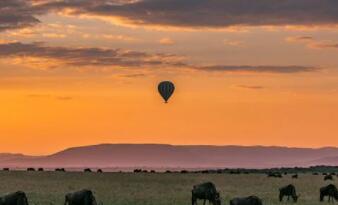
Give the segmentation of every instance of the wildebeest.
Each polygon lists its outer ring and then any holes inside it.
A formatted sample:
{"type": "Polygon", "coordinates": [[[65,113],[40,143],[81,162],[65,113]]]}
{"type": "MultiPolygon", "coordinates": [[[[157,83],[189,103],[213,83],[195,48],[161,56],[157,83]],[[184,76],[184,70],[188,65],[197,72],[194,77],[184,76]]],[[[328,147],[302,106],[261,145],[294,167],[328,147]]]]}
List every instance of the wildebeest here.
{"type": "Polygon", "coordinates": [[[154,170],[149,171],[152,173],[156,173],[156,171],[154,170]]]}
{"type": "Polygon", "coordinates": [[[97,172],[98,173],[103,173],[103,170],[102,169],[98,169],[97,172]]]}
{"type": "Polygon", "coordinates": [[[337,200],[338,198],[338,191],[335,185],[331,184],[328,185],[324,187],[320,188],[320,201],[323,201],[325,196],[328,196],[328,201],[332,200],[333,203],[333,198],[337,200]]]}
{"type": "Polygon", "coordinates": [[[0,205],[28,205],[28,201],[25,193],[21,191],[17,191],[17,192],[12,193],[4,196],[0,198],[0,205]]]}
{"type": "Polygon", "coordinates": [[[35,168],[30,168],[32,167],[28,168],[27,167],[27,171],[35,171],[35,168]]]}
{"type": "Polygon", "coordinates": [[[197,205],[197,201],[198,199],[203,200],[203,205],[205,205],[206,201],[207,200],[214,205],[221,205],[220,195],[215,186],[212,182],[208,182],[204,183],[193,186],[192,193],[192,205],[197,205]]]}
{"type": "Polygon", "coordinates": [[[282,178],[282,175],[278,172],[274,173],[270,172],[270,174],[269,172],[267,176],[269,177],[282,178]]]}
{"type": "Polygon", "coordinates": [[[64,172],[67,171],[63,168],[56,168],[55,171],[58,172],[64,172]]]}
{"type": "Polygon", "coordinates": [[[189,172],[186,170],[181,170],[180,173],[185,174],[189,172]]]}
{"type": "Polygon", "coordinates": [[[324,178],[324,180],[333,180],[333,179],[332,175],[326,175],[324,178]]]}
{"type": "Polygon", "coordinates": [[[10,169],[8,168],[3,168],[3,171],[10,171],[10,169]]]}
{"type": "Polygon", "coordinates": [[[298,179],[296,178],[298,178],[298,174],[294,174],[293,176],[292,174],[292,178],[298,179]]]}
{"type": "Polygon", "coordinates": [[[89,168],[87,168],[83,170],[85,171],[83,172],[91,172],[93,171],[89,168]]]}
{"type": "Polygon", "coordinates": [[[316,172],[314,173],[312,174],[314,175],[318,175],[318,173],[316,172]]]}
{"type": "Polygon", "coordinates": [[[230,205],[262,205],[262,200],[256,196],[247,196],[249,197],[239,198],[234,198],[231,200],[230,201],[230,205]]]}
{"type": "Polygon", "coordinates": [[[38,168],[38,171],[44,171],[44,169],[42,168],[38,168]]]}
{"type": "Polygon", "coordinates": [[[65,202],[64,205],[97,205],[96,200],[91,190],[84,189],[84,190],[79,191],[72,193],[70,193],[66,194],[65,198],[65,202]]]}
{"type": "Polygon", "coordinates": [[[228,173],[233,174],[241,174],[241,171],[239,170],[232,170],[228,173]]]}
{"type": "Polygon", "coordinates": [[[289,185],[282,187],[279,189],[279,199],[280,203],[282,201],[284,196],[288,196],[287,197],[288,202],[291,196],[293,200],[295,202],[297,202],[299,195],[296,194],[296,190],[294,185],[290,184],[289,185]]]}
{"type": "Polygon", "coordinates": [[[142,169],[134,169],[133,173],[134,171],[134,173],[138,173],[142,172],[142,169]]]}

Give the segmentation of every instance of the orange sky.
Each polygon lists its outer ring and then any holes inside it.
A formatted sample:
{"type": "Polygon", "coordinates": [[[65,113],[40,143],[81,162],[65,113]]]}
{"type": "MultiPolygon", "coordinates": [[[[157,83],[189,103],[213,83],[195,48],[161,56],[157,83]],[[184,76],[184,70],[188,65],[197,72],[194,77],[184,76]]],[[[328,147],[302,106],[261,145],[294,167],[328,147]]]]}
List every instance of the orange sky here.
{"type": "MultiPolygon", "coordinates": [[[[92,5],[91,1],[84,1],[76,7],[66,4],[55,8],[54,0],[38,1],[5,0],[0,9],[8,18],[0,21],[0,56],[0,152],[17,152],[29,154],[48,154],[73,146],[106,143],[146,143],[238,145],[272,145],[306,147],[338,146],[338,74],[337,47],[338,18],[327,19],[314,12],[318,19],[309,26],[312,17],[306,15],[301,22],[286,19],[296,11],[280,11],[285,18],[275,17],[272,11],[248,13],[247,8],[236,5],[239,14],[233,14],[225,8],[233,0],[228,0],[214,8],[213,2],[196,4],[193,9],[202,9],[206,12],[215,13],[205,22],[198,16],[189,16],[181,11],[180,2],[172,0],[173,5],[178,5],[168,12],[165,5],[170,0],[163,0],[163,8],[150,0],[144,6],[142,1],[121,1],[121,5],[108,4],[92,5]],[[176,86],[176,91],[168,104],[164,104],[157,91],[157,83],[163,80],[172,80],[176,86]],[[240,17],[245,15],[259,16],[261,12],[277,21],[253,21],[240,17]],[[22,19],[9,20],[15,12],[21,15],[19,8],[27,10],[22,19]],[[227,17],[219,16],[216,12],[229,13],[227,17]],[[105,13],[101,6],[105,6],[111,12],[105,13]],[[128,13],[128,7],[133,7],[133,13],[128,13]],[[140,8],[148,10],[146,16],[140,8]],[[231,24],[226,22],[231,17],[231,24]],[[171,12],[176,16],[170,18],[171,12]],[[158,12],[164,15],[157,16],[158,12]]],[[[188,0],[182,0],[187,5],[192,3],[188,0]]],[[[295,0],[301,4],[305,0],[295,0]]],[[[323,5],[330,4],[324,0],[323,5]]]]}

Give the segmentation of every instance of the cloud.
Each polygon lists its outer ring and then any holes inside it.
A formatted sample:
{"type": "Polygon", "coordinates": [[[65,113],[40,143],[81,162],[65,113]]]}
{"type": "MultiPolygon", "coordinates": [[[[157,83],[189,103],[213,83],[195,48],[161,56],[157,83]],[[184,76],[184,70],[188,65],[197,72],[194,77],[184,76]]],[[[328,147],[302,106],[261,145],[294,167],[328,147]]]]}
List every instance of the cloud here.
{"type": "Polygon", "coordinates": [[[71,100],[74,98],[70,96],[56,96],[48,94],[29,94],[27,95],[26,96],[26,97],[34,99],[50,99],[63,100],[67,101],[65,100],[71,100]]]}
{"type": "Polygon", "coordinates": [[[338,25],[338,2],[334,0],[228,0],[217,1],[203,0],[102,0],[98,1],[88,0],[0,0],[0,31],[33,26],[39,23],[38,16],[53,12],[66,15],[83,16],[102,19],[124,25],[139,26],[171,27],[186,28],[232,28],[258,26],[284,26],[297,28],[338,25]]]}
{"type": "Polygon", "coordinates": [[[66,101],[73,100],[73,97],[67,96],[57,96],[56,98],[57,100],[61,100],[66,101]]]}
{"type": "Polygon", "coordinates": [[[29,27],[35,25],[40,22],[34,15],[37,14],[32,7],[29,0],[1,0],[0,3],[0,32],[2,31],[14,29],[21,28],[29,27]]]}
{"type": "Polygon", "coordinates": [[[213,66],[206,66],[194,67],[194,69],[203,71],[214,72],[228,72],[237,73],[239,72],[248,73],[293,73],[308,72],[312,72],[317,71],[320,69],[316,67],[306,66],[299,66],[295,65],[285,66],[264,66],[266,65],[261,66],[241,65],[237,66],[225,65],[215,65],[213,66]]]}
{"type": "Polygon", "coordinates": [[[40,9],[49,9],[47,10],[64,9],[65,13],[72,15],[78,15],[80,14],[95,17],[109,18],[113,21],[125,24],[144,26],[149,25],[199,28],[203,27],[220,28],[238,26],[299,26],[334,25],[338,24],[338,2],[334,0],[236,0],[224,0],[220,1],[198,0],[138,0],[120,1],[106,0],[96,1],[88,0],[54,1],[40,5],[40,9]]]}
{"type": "Polygon", "coordinates": [[[338,42],[314,42],[310,44],[308,44],[308,47],[313,48],[319,49],[332,48],[337,49],[338,47],[338,42]]]}
{"type": "Polygon", "coordinates": [[[47,94],[28,94],[27,97],[30,98],[50,98],[51,96],[47,94]]]}
{"type": "Polygon", "coordinates": [[[295,37],[290,37],[286,38],[286,41],[289,42],[306,42],[314,40],[315,39],[311,36],[293,36],[295,37]]]}
{"type": "Polygon", "coordinates": [[[44,37],[50,38],[54,38],[57,39],[64,38],[67,36],[65,34],[51,33],[46,33],[41,35],[44,37]]]}
{"type": "Polygon", "coordinates": [[[172,39],[168,38],[163,38],[159,40],[159,43],[162,45],[174,45],[175,43],[172,39]]]}
{"type": "Polygon", "coordinates": [[[120,75],[120,77],[125,78],[135,78],[144,77],[147,75],[143,73],[137,73],[135,74],[126,74],[120,75]]]}
{"type": "Polygon", "coordinates": [[[288,42],[293,43],[302,43],[306,45],[306,47],[313,49],[322,49],[331,48],[335,49],[338,48],[338,42],[328,41],[321,41],[317,40],[314,38],[310,36],[297,36],[295,37],[289,37],[285,40],[288,42]]]}
{"type": "Polygon", "coordinates": [[[39,59],[46,60],[47,65],[49,62],[53,68],[57,65],[48,60],[52,60],[57,64],[64,64],[72,66],[79,66],[83,67],[92,66],[105,66],[128,67],[141,67],[150,66],[154,67],[165,66],[173,66],[178,67],[185,64],[179,60],[177,56],[169,54],[160,54],[162,53],[152,54],[144,52],[118,49],[90,48],[81,48],[59,47],[52,47],[39,43],[24,44],[19,42],[15,42],[11,43],[0,44],[0,58],[6,58],[11,57],[16,59],[25,60],[25,59],[30,60],[30,64],[34,64],[35,61],[40,62],[42,61],[39,59]]]}
{"type": "Polygon", "coordinates": [[[102,34],[104,35],[96,36],[98,38],[104,38],[110,40],[116,40],[120,41],[133,42],[139,41],[139,39],[129,36],[125,35],[118,35],[106,34],[102,34]]]}
{"type": "MultiPolygon", "coordinates": [[[[192,69],[200,71],[211,72],[251,73],[276,73],[285,74],[289,73],[312,72],[320,70],[316,67],[291,65],[290,66],[234,65],[211,65],[207,66],[193,65],[180,56],[162,53],[152,53],[137,51],[119,49],[97,48],[83,48],[61,47],[55,47],[47,46],[41,43],[31,43],[9,42],[7,43],[0,44],[0,58],[13,59],[15,63],[22,64],[28,66],[32,66],[36,69],[43,70],[54,70],[58,68],[72,67],[81,71],[86,71],[82,68],[90,68],[90,71],[110,72],[111,69],[120,68],[136,68],[151,69],[164,68],[187,69],[192,69]]],[[[129,77],[140,77],[140,74],[130,74],[129,77]]]]}

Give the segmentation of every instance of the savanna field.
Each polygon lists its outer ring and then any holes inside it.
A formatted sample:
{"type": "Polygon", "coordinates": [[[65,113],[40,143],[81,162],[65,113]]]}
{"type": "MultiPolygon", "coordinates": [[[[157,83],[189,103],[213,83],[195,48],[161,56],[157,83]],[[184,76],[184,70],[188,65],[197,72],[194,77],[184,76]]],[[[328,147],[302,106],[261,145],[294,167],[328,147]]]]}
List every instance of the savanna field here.
{"type": "MultiPolygon", "coordinates": [[[[25,191],[29,200],[29,204],[40,205],[63,204],[65,193],[76,191],[84,188],[91,189],[94,193],[99,204],[101,202],[106,205],[191,205],[191,190],[193,185],[208,181],[214,182],[221,195],[222,204],[229,204],[230,198],[241,196],[256,195],[262,199],[264,204],[281,204],[278,200],[278,191],[279,187],[292,183],[296,186],[297,192],[301,196],[296,204],[303,205],[314,205],[320,204],[319,199],[319,188],[330,183],[336,184],[337,179],[335,176],[333,181],[324,181],[322,175],[300,174],[298,179],[292,179],[290,174],[279,178],[272,178],[268,177],[264,174],[242,174],[238,175],[224,174],[191,174],[169,173],[104,173],[60,172],[37,172],[15,171],[6,172],[0,171],[0,178],[1,183],[0,190],[1,195],[19,190],[25,191]]],[[[326,200],[321,204],[329,204],[326,200]]],[[[294,203],[293,202],[282,202],[282,204],[289,203],[294,203]]],[[[197,204],[203,204],[201,200],[197,204]]]]}

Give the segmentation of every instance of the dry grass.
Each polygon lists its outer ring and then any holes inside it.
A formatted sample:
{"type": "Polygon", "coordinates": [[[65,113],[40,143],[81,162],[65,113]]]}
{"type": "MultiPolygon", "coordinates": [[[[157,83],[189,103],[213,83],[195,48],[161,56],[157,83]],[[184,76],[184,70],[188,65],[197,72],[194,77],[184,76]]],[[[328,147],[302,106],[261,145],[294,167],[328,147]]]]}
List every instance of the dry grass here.
{"type": "Polygon", "coordinates": [[[1,180],[0,193],[2,194],[19,190],[25,191],[28,196],[30,204],[36,205],[63,204],[66,193],[86,188],[93,190],[98,201],[106,205],[190,205],[191,190],[192,186],[201,182],[210,181],[215,183],[221,194],[222,200],[222,204],[229,204],[229,198],[240,196],[256,195],[262,198],[264,204],[281,204],[278,200],[278,187],[292,183],[296,186],[297,192],[301,194],[298,205],[319,205],[319,189],[320,187],[333,182],[323,182],[323,176],[304,175],[300,174],[298,179],[291,179],[290,175],[279,178],[269,178],[262,174],[235,175],[223,174],[177,174],[143,173],[139,174],[127,173],[86,173],[68,172],[64,173],[58,172],[38,172],[12,171],[10,172],[0,172],[0,182],[1,180]]]}

